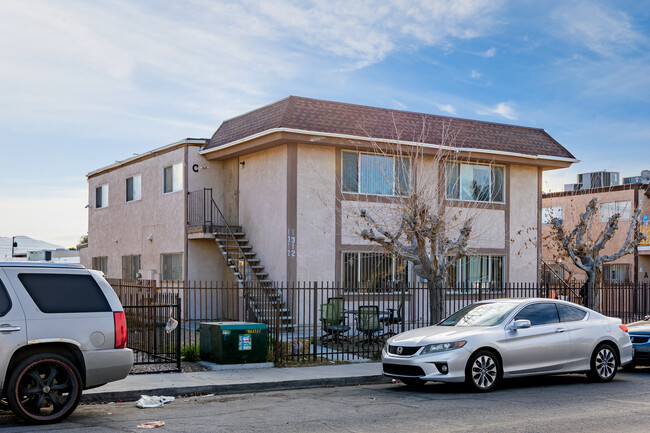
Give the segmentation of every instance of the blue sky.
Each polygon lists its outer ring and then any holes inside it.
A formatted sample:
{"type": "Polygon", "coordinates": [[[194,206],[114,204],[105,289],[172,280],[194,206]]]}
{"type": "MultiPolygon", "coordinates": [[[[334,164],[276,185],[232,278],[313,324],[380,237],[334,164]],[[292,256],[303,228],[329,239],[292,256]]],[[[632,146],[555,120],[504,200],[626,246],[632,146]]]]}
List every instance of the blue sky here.
{"type": "Polygon", "coordinates": [[[87,230],[87,172],[125,158],[188,137],[210,137],[223,120],[290,95],[295,95],[543,128],[583,162],[569,169],[546,174],[544,190],[559,189],[579,172],[607,169],[631,177],[650,167],[650,1],[525,1],[473,0],[295,1],[289,0],[231,1],[35,1],[5,0],[0,7],[0,236],[24,235],[71,247],[87,230]]]}

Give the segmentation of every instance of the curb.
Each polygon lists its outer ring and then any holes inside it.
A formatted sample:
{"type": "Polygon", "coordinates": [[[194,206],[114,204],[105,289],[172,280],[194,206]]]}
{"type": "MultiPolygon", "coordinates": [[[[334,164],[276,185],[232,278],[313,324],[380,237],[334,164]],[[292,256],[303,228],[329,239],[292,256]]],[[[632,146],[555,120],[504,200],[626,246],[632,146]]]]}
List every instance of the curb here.
{"type": "Polygon", "coordinates": [[[104,402],[127,401],[136,401],[143,395],[160,395],[181,396],[193,394],[210,394],[219,395],[240,394],[286,390],[290,390],[314,388],[383,384],[390,383],[390,379],[382,375],[372,375],[370,376],[361,376],[280,381],[270,382],[247,383],[216,385],[164,387],[149,389],[101,392],[86,394],[82,394],[81,402],[104,402]]]}

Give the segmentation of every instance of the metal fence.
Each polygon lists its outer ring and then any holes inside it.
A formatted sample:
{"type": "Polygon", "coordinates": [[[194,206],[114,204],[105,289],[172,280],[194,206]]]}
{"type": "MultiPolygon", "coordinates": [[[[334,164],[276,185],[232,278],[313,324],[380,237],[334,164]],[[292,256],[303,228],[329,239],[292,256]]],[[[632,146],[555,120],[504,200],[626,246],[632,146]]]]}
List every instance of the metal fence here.
{"type": "MultiPolygon", "coordinates": [[[[351,288],[335,283],[278,283],[267,285],[239,287],[233,283],[199,282],[156,283],[152,281],[139,281],[109,280],[125,306],[155,306],[157,313],[144,313],[151,310],[131,308],[134,314],[156,314],[158,326],[164,326],[162,317],[170,311],[164,309],[178,299],[178,327],[172,334],[176,342],[174,348],[199,346],[200,323],[216,321],[245,321],[266,323],[269,329],[269,349],[268,360],[281,364],[311,362],[356,361],[378,358],[385,340],[391,335],[432,324],[429,300],[429,289],[424,285],[351,288]]],[[[563,287],[532,284],[509,284],[502,287],[457,287],[444,289],[446,314],[451,314],[463,307],[477,301],[490,299],[535,297],[563,299],[580,304],[584,301],[583,285],[577,282],[563,287]]],[[[620,284],[603,288],[601,310],[604,315],[621,318],[624,323],[642,319],[650,313],[650,285],[633,286],[620,284]]],[[[159,355],[168,352],[162,340],[148,338],[145,343],[162,345],[160,349],[140,343],[129,328],[129,347],[138,344],[138,350],[159,355]]]]}

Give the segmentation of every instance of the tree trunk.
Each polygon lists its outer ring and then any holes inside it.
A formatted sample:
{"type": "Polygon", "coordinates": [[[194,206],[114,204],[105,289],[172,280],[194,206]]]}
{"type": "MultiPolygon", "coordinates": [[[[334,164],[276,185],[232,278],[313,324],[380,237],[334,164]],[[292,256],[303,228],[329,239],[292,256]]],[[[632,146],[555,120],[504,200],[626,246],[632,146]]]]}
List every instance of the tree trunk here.
{"type": "Polygon", "coordinates": [[[427,280],[427,286],[429,294],[429,325],[433,325],[443,320],[446,316],[445,312],[446,308],[445,295],[445,289],[442,281],[435,282],[437,281],[427,280]]]}
{"type": "Polygon", "coordinates": [[[593,271],[587,273],[588,278],[587,283],[587,288],[586,292],[587,298],[585,304],[587,307],[597,312],[600,312],[601,295],[602,275],[602,271],[596,267],[593,271]]]}

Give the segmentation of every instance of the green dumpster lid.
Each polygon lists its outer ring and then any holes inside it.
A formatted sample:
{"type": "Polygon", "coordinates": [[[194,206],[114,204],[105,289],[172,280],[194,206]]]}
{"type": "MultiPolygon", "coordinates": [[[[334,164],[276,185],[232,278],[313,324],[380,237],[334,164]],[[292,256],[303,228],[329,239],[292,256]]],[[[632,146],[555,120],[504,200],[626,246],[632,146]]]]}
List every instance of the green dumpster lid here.
{"type": "Polygon", "coordinates": [[[230,329],[234,330],[249,329],[267,329],[267,325],[262,323],[244,322],[201,322],[200,325],[205,325],[218,326],[222,329],[230,329]]]}

